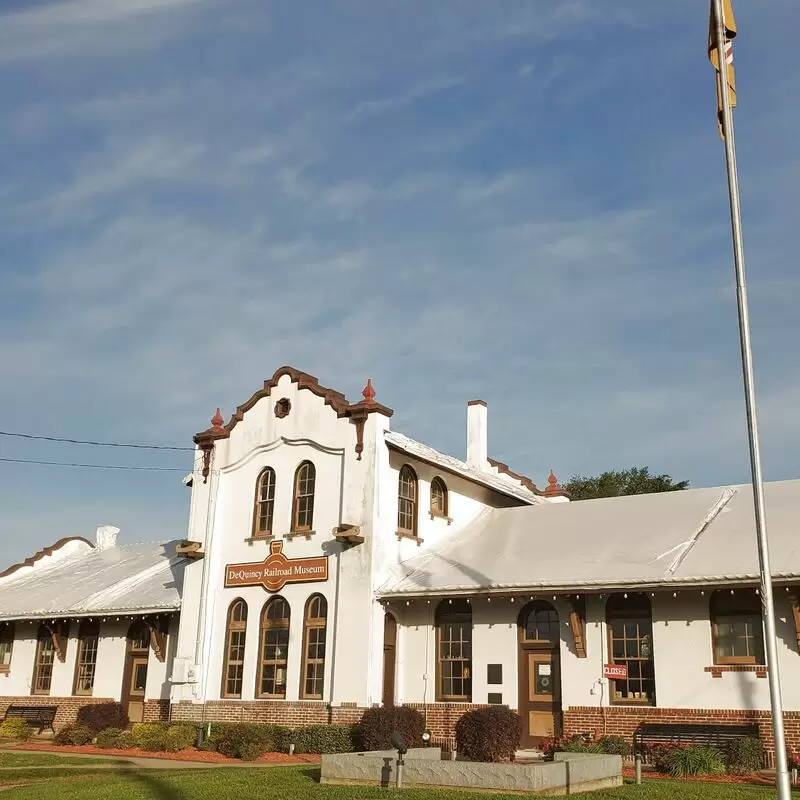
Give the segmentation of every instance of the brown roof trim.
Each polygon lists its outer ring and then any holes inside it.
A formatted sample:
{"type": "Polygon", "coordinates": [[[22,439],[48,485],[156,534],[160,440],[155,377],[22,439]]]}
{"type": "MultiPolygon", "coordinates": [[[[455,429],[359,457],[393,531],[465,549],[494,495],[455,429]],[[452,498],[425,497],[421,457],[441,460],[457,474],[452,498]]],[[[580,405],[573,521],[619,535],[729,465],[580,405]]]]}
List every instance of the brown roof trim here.
{"type": "Polygon", "coordinates": [[[481,405],[485,407],[488,407],[486,401],[478,399],[474,400],[472,400],[468,401],[467,405],[470,406],[477,405],[481,405]]]}
{"type": "MultiPolygon", "coordinates": [[[[455,476],[464,480],[469,481],[485,487],[490,491],[497,493],[515,500],[520,501],[519,497],[511,493],[512,487],[509,487],[509,491],[505,491],[501,488],[489,485],[482,482],[479,477],[475,476],[466,475],[432,459],[425,458],[424,456],[414,453],[409,453],[397,444],[391,441],[386,441],[386,446],[390,449],[398,453],[402,453],[409,458],[416,460],[434,467],[438,470],[455,476]]],[[[537,490],[535,494],[543,494],[537,490]]]]}
{"type": "Polygon", "coordinates": [[[219,408],[212,420],[211,427],[195,435],[192,440],[204,450],[203,477],[208,478],[210,452],[216,440],[228,438],[231,432],[248,411],[262,398],[269,397],[281,378],[286,375],[290,376],[292,382],[298,384],[298,388],[307,390],[320,397],[341,417],[349,417],[357,427],[357,452],[360,457],[363,446],[363,426],[367,416],[372,413],[379,413],[391,418],[393,410],[375,401],[375,391],[370,380],[362,393],[363,399],[356,403],[350,403],[341,392],[322,386],[316,377],[289,366],[283,366],[276,371],[272,377],[264,382],[263,387],[256,392],[243,404],[238,407],[227,424],[223,425],[223,421],[219,408]]]}
{"type": "Polygon", "coordinates": [[[2,572],[0,572],[0,578],[7,577],[22,568],[31,566],[41,559],[51,556],[54,552],[60,549],[67,544],[74,541],[84,542],[94,549],[94,545],[84,537],[76,536],[71,537],[65,537],[59,540],[52,545],[44,548],[22,562],[12,565],[2,572]]]}
{"type": "Polygon", "coordinates": [[[498,470],[498,472],[507,475],[513,479],[518,481],[526,488],[535,494],[541,496],[545,496],[545,492],[541,490],[527,477],[513,471],[504,463],[489,457],[487,459],[490,465],[498,470]]]}

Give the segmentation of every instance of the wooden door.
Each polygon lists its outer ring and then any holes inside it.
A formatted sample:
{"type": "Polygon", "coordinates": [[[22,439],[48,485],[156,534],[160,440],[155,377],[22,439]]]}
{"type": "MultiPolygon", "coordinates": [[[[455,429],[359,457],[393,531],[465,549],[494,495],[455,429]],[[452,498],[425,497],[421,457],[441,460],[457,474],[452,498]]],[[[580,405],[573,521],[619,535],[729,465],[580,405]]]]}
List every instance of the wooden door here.
{"type": "Polygon", "coordinates": [[[560,714],[561,710],[560,695],[560,677],[558,669],[558,652],[551,650],[536,650],[522,649],[521,654],[523,679],[521,683],[522,695],[520,699],[520,708],[523,715],[525,746],[536,746],[544,740],[560,735],[560,714]]]}
{"type": "Polygon", "coordinates": [[[385,615],[384,628],[383,677],[382,702],[384,706],[393,706],[395,702],[396,658],[397,624],[392,614],[388,613],[385,615]]]}
{"type": "Polygon", "coordinates": [[[147,655],[129,654],[130,666],[128,672],[128,680],[126,696],[128,717],[131,723],[143,722],[148,659],[147,655]]]}

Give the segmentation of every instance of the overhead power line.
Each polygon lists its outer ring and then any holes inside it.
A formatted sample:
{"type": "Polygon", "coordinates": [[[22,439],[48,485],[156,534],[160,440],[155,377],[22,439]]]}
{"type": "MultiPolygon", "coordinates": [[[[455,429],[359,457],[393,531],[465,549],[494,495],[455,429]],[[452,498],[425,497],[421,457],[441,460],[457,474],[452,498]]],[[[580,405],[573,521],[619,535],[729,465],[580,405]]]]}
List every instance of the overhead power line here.
{"type": "Polygon", "coordinates": [[[179,468],[125,465],[107,465],[49,461],[20,459],[4,457],[0,457],[0,462],[54,466],[95,469],[120,470],[151,471],[163,471],[186,472],[186,468],[179,468]]]}
{"type": "Polygon", "coordinates": [[[13,432],[0,431],[0,436],[21,438],[32,440],[40,440],[54,442],[107,447],[175,451],[194,451],[193,447],[187,447],[125,443],[108,442],[44,436],[13,432]]]}

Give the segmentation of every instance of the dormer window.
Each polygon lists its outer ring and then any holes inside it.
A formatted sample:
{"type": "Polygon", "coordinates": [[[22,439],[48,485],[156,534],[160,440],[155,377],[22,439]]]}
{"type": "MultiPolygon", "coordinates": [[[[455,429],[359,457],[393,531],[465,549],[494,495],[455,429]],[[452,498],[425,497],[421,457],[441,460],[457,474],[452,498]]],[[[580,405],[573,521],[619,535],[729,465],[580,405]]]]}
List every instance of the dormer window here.
{"type": "Polygon", "coordinates": [[[437,476],[431,481],[430,502],[430,512],[431,518],[437,517],[448,518],[448,490],[443,480],[437,476]]]}
{"type": "Polygon", "coordinates": [[[415,538],[417,534],[417,520],[418,482],[416,474],[409,465],[405,465],[400,469],[398,495],[398,535],[415,538]]]}

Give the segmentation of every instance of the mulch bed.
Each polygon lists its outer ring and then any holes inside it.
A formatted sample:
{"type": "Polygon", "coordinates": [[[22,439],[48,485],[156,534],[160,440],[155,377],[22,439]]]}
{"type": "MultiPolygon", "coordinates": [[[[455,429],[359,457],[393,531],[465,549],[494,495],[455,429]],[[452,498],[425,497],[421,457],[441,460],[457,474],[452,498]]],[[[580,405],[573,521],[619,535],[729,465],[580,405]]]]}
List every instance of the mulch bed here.
{"type": "MultiPolygon", "coordinates": [[[[734,784],[744,784],[768,786],[774,786],[774,781],[759,774],[733,775],[728,774],[712,775],[695,775],[688,778],[677,778],[674,776],[649,770],[642,770],[642,779],[675,780],[688,780],[700,782],[704,782],[734,784]]],[[[631,779],[635,778],[635,772],[633,768],[623,767],[623,777],[631,779]]]]}
{"type": "Polygon", "coordinates": [[[319,764],[322,758],[315,754],[266,753],[253,762],[246,762],[225,756],[217,752],[189,748],[177,753],[145,751],[137,748],[123,749],[101,748],[92,745],[74,746],[63,746],[46,743],[29,743],[6,748],[10,750],[21,750],[57,753],[71,753],[89,755],[101,755],[119,758],[130,757],[196,762],[245,765],[249,763],[269,763],[279,765],[296,765],[319,764]]]}

